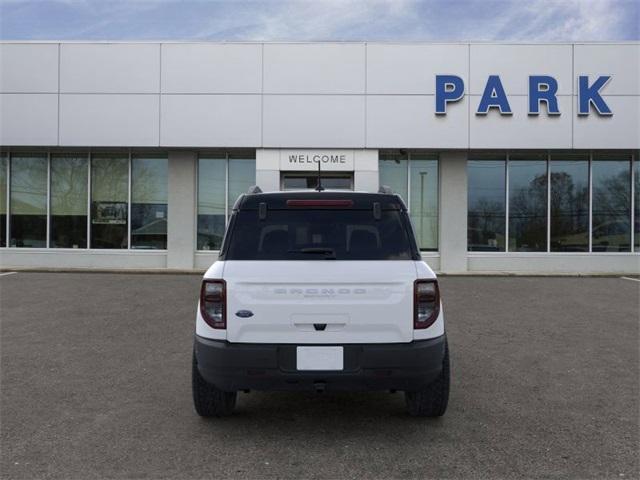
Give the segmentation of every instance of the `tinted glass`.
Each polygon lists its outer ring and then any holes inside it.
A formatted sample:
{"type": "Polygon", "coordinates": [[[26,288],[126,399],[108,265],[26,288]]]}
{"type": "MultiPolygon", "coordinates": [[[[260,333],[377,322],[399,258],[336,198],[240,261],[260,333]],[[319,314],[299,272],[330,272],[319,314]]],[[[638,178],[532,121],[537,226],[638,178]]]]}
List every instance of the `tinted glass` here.
{"type": "Polygon", "coordinates": [[[421,250],[434,251],[438,250],[438,163],[437,159],[425,157],[413,153],[410,158],[410,202],[409,206],[410,216],[414,226],[419,247],[421,250]]]}
{"type": "Polygon", "coordinates": [[[630,214],[631,202],[630,159],[616,160],[614,156],[610,159],[606,157],[594,157],[592,165],[592,189],[593,193],[592,216],[592,248],[593,252],[606,251],[630,251],[630,214]]]}
{"type": "Polygon", "coordinates": [[[236,213],[229,236],[229,245],[225,259],[230,260],[406,260],[412,259],[412,250],[408,234],[406,214],[396,211],[383,211],[381,220],[375,220],[371,210],[269,210],[266,219],[260,222],[257,211],[241,211],[236,213]]]}
{"type": "Polygon", "coordinates": [[[51,161],[50,246],[54,248],[87,248],[87,218],[88,162],[87,155],[79,155],[75,156],[69,155],[61,156],[53,155],[51,161]]]}
{"type": "Polygon", "coordinates": [[[7,243],[6,234],[7,206],[7,177],[8,159],[5,154],[0,154],[0,247],[6,247],[7,243]]]}
{"type": "Polygon", "coordinates": [[[46,247],[47,189],[47,156],[33,155],[12,155],[11,160],[10,238],[10,247],[46,247]]]}
{"type": "Polygon", "coordinates": [[[634,251],[640,252],[640,160],[638,157],[638,153],[636,153],[634,164],[634,203],[635,207],[634,220],[634,241],[635,247],[634,251]]]}
{"type": "Polygon", "coordinates": [[[235,158],[232,155],[229,159],[228,170],[228,209],[230,214],[235,203],[239,196],[247,192],[250,187],[256,184],[255,175],[255,159],[235,158]]]}
{"type": "Polygon", "coordinates": [[[547,251],[547,165],[546,160],[523,160],[517,159],[509,162],[509,251],[547,251]]]}
{"type": "MultiPolygon", "coordinates": [[[[283,177],[283,190],[300,190],[317,189],[318,181],[317,175],[302,176],[296,175],[285,175],[283,177]]],[[[335,189],[348,190],[352,189],[352,185],[351,174],[338,175],[332,174],[322,174],[322,186],[326,189],[335,189]]]]}
{"type": "Polygon", "coordinates": [[[408,200],[407,187],[408,189],[408,156],[398,153],[381,153],[379,158],[379,181],[380,185],[384,185],[390,187],[394,193],[400,195],[406,204],[408,200]]]}
{"type": "Polygon", "coordinates": [[[91,165],[91,248],[117,249],[127,248],[128,193],[129,162],[127,157],[99,155],[92,156],[91,165]]]}
{"type": "Polygon", "coordinates": [[[223,156],[219,158],[200,158],[198,165],[198,217],[197,250],[219,250],[225,230],[225,194],[226,160],[223,156]]]}
{"type": "Polygon", "coordinates": [[[150,249],[166,249],[167,243],[168,162],[167,158],[157,157],[135,157],[132,159],[131,174],[131,248],[150,249]]]}
{"type": "Polygon", "coordinates": [[[468,251],[505,251],[506,200],[505,195],[506,173],[504,160],[493,161],[489,160],[469,160],[467,169],[468,175],[468,251]]]}
{"type": "Polygon", "coordinates": [[[550,219],[551,251],[561,251],[565,252],[578,251],[588,251],[589,245],[588,236],[589,214],[588,158],[578,159],[573,159],[567,156],[566,159],[552,157],[550,165],[551,188],[550,197],[550,219]]]}

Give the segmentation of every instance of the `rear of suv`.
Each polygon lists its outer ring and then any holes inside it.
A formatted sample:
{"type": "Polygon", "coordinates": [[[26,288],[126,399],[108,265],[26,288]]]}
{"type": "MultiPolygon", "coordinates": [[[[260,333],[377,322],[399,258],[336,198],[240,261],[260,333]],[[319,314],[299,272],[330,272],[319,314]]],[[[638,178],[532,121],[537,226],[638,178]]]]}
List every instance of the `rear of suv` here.
{"type": "Polygon", "coordinates": [[[381,193],[340,192],[285,192],[263,193],[257,188],[239,198],[234,207],[218,260],[204,274],[197,313],[192,375],[193,397],[197,414],[208,417],[229,415],[233,411],[238,391],[261,390],[305,391],[404,391],[408,413],[417,416],[442,416],[446,410],[449,392],[449,356],[438,282],[432,270],[422,261],[406,208],[400,197],[381,188],[381,193]]]}

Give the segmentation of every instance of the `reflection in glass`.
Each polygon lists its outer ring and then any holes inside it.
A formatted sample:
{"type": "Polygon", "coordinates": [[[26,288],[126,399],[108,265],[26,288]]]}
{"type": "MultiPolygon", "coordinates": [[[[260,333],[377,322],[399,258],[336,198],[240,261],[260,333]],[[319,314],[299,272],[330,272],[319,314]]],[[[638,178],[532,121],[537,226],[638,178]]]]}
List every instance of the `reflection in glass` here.
{"type": "MultiPolygon", "coordinates": [[[[317,188],[318,180],[317,174],[312,175],[285,174],[283,176],[283,190],[312,190],[317,188]]],[[[322,184],[323,188],[327,189],[352,190],[352,178],[351,173],[340,174],[330,173],[322,173],[322,184]]]]}
{"type": "Polygon", "coordinates": [[[167,243],[168,159],[160,156],[132,158],[131,175],[131,248],[148,249],[167,249],[167,243]]]}
{"type": "Polygon", "coordinates": [[[122,249],[127,248],[128,189],[129,162],[127,157],[111,155],[93,155],[91,161],[91,248],[110,249],[122,249]]]}
{"type": "Polygon", "coordinates": [[[635,208],[634,217],[634,241],[635,247],[633,251],[640,252],[640,158],[637,157],[640,152],[636,152],[634,163],[634,204],[635,208]]]}
{"type": "Polygon", "coordinates": [[[6,238],[7,200],[7,177],[8,159],[6,154],[0,154],[0,247],[7,247],[6,238]]]}
{"type": "Polygon", "coordinates": [[[21,155],[12,155],[11,160],[10,238],[10,247],[46,247],[47,190],[47,157],[42,155],[21,155]]]}
{"type": "Polygon", "coordinates": [[[588,251],[588,213],[589,209],[588,176],[588,159],[586,155],[570,154],[551,158],[550,167],[551,188],[550,197],[550,223],[551,251],[568,252],[588,251]]]}
{"type": "Polygon", "coordinates": [[[87,200],[88,178],[88,161],[86,155],[54,155],[51,160],[50,246],[54,248],[87,248],[87,200]]]}
{"type": "Polygon", "coordinates": [[[249,155],[241,156],[230,156],[228,166],[229,170],[228,177],[228,209],[230,214],[236,201],[240,195],[246,193],[251,186],[255,185],[255,159],[248,159],[249,155]]]}
{"type": "Polygon", "coordinates": [[[505,251],[506,200],[505,195],[505,183],[506,179],[505,160],[469,160],[467,165],[468,179],[468,251],[505,251]]]}
{"type": "Polygon", "coordinates": [[[380,185],[384,185],[390,187],[393,192],[399,194],[406,204],[408,199],[407,191],[408,185],[408,162],[407,155],[396,152],[382,152],[379,157],[379,181],[380,185]]]}
{"type": "Polygon", "coordinates": [[[509,162],[508,172],[509,178],[509,251],[547,251],[547,167],[546,160],[541,159],[542,155],[531,154],[526,156],[512,156],[513,161],[509,162]]]}
{"type": "Polygon", "coordinates": [[[418,244],[421,250],[436,251],[438,247],[438,161],[432,156],[416,154],[411,154],[410,161],[410,214],[416,233],[418,244]]]}
{"type": "Polygon", "coordinates": [[[592,248],[593,252],[612,251],[630,251],[630,211],[631,205],[630,162],[629,158],[624,159],[625,155],[595,156],[592,165],[592,189],[593,193],[592,212],[592,248]]]}
{"type": "Polygon", "coordinates": [[[200,158],[198,162],[198,211],[197,250],[219,250],[225,230],[225,193],[226,161],[225,156],[215,158],[200,158]]]}

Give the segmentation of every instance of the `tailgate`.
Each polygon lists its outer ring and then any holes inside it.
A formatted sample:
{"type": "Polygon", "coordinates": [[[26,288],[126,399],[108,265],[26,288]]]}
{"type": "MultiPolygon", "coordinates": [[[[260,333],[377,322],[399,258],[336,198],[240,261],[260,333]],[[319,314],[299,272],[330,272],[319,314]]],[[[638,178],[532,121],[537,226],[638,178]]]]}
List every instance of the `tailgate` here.
{"type": "Polygon", "coordinates": [[[416,278],[416,270],[412,261],[229,261],[225,262],[224,278],[227,283],[227,338],[229,342],[250,343],[341,344],[348,343],[389,343],[410,342],[413,337],[413,283],[416,278]],[[252,312],[253,316],[247,316],[247,312],[236,315],[241,310],[252,312]]]}

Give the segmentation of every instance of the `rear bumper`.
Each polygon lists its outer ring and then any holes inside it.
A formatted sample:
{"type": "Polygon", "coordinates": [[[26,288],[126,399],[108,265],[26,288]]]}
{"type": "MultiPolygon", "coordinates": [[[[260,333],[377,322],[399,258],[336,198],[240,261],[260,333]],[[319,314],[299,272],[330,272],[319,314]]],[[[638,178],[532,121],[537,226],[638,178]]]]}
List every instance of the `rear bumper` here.
{"type": "Polygon", "coordinates": [[[354,344],[344,345],[344,371],[297,371],[296,366],[296,345],[284,344],[237,344],[195,336],[195,354],[199,372],[206,381],[225,391],[248,390],[274,390],[291,391],[310,390],[345,391],[400,390],[411,391],[420,390],[433,381],[441,371],[445,351],[446,336],[402,344],[354,344]]]}

